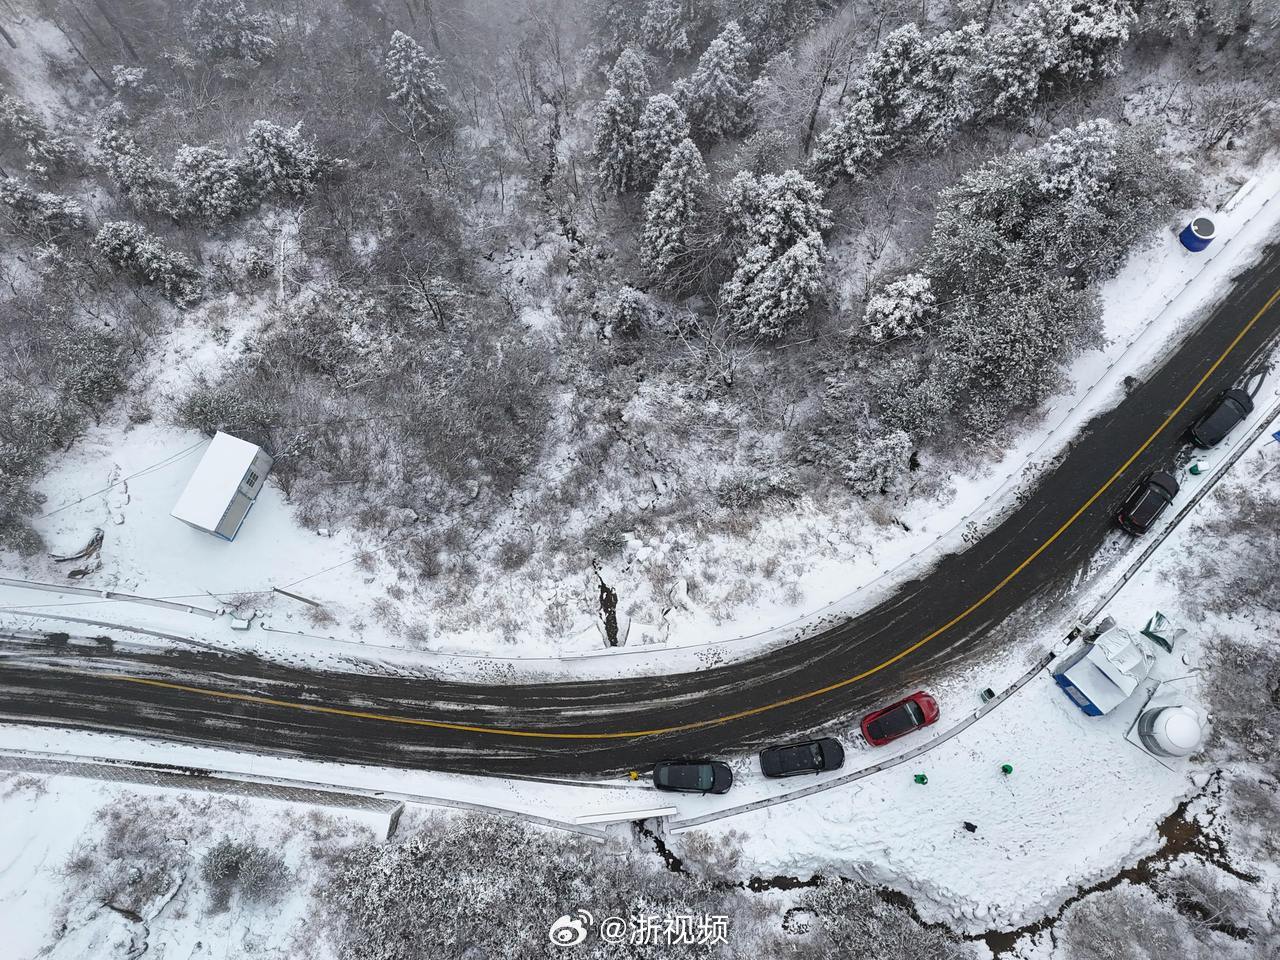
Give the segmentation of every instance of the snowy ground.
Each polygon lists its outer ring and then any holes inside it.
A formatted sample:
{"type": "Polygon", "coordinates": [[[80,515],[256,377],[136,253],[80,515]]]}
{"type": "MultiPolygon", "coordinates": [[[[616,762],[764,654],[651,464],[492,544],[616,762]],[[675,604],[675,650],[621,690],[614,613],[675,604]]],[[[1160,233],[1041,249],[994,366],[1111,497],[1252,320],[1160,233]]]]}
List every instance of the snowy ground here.
{"type": "MultiPolygon", "coordinates": [[[[298,525],[280,490],[268,486],[235,543],[226,544],[187,528],[168,515],[202,450],[199,435],[157,422],[131,423],[120,410],[58,458],[41,486],[49,514],[37,524],[55,554],[74,553],[101,528],[104,547],[78,585],[258,613],[255,626],[277,632],[258,641],[296,644],[289,634],[453,655],[453,669],[464,670],[467,657],[514,659],[541,673],[564,669],[604,676],[687,668],[750,654],[872,604],[904,579],[992,524],[1088,419],[1120,399],[1123,381],[1153,364],[1228,286],[1231,276],[1278,232],[1280,168],[1273,163],[1233,198],[1224,184],[1217,245],[1201,258],[1187,253],[1170,233],[1134,255],[1122,274],[1103,288],[1107,347],[1078,357],[1067,372],[1073,388],[1047,405],[1043,419],[996,459],[975,458],[936,499],[910,501],[897,512],[923,519],[911,530],[869,520],[864,503],[854,500],[833,517],[808,502],[782,509],[753,532],[750,555],[783,557],[799,587],[782,596],[757,572],[755,586],[728,609],[682,590],[683,572],[742,566],[743,545],[737,538],[690,531],[654,544],[637,538],[606,577],[624,598],[672,582],[664,624],[632,623],[626,648],[604,651],[597,619],[580,600],[596,588],[585,574],[564,580],[503,579],[503,597],[493,597],[494,584],[479,585],[471,604],[486,602],[538,610],[557,604],[578,612],[563,635],[549,629],[547,616],[527,617],[516,649],[483,630],[453,631],[437,622],[383,556],[386,548],[346,529],[314,533],[298,525]],[[273,586],[322,602],[322,610],[271,592],[273,586]],[[557,657],[586,655],[593,663],[557,664],[557,657]]],[[[215,372],[246,333],[260,304],[219,304],[216,316],[187,319],[152,356],[145,380],[157,407],[169,404],[196,372],[215,372]]],[[[116,602],[5,591],[0,604],[184,634],[207,625],[116,602]]],[[[6,576],[50,583],[65,582],[69,564],[9,557],[2,567],[6,576]]]]}
{"type": "MultiPolygon", "coordinates": [[[[317,848],[335,851],[356,840],[382,837],[386,820],[357,812],[316,811],[298,805],[266,800],[244,800],[104,784],[72,778],[0,774],[0,819],[7,827],[0,835],[0,928],[4,956],[13,960],[126,960],[146,952],[162,957],[211,958],[230,956],[304,956],[308,941],[307,916],[317,848]],[[159,848],[193,860],[224,835],[255,842],[282,855],[290,871],[289,894],[278,903],[247,909],[213,910],[196,882],[186,882],[154,899],[139,923],[108,908],[67,882],[68,863],[108,835],[108,813],[138,818],[139,827],[159,848]]],[[[112,848],[108,840],[104,856],[145,857],[147,850],[112,848]]]]}
{"type": "MultiPolygon", "coordinates": [[[[944,921],[964,931],[1017,927],[1052,912],[1080,886],[1111,875],[1157,845],[1155,826],[1208,780],[1213,767],[1199,761],[1160,763],[1124,739],[1140,705],[1131,700],[1106,718],[1087,718],[1042,674],[989,717],[916,761],[844,788],[699,827],[698,832],[741,844],[743,871],[763,875],[807,875],[826,871],[865,876],[909,892],[925,919],[944,921]],[[928,785],[916,785],[913,775],[926,772],[928,785]],[[1003,762],[1015,767],[1010,777],[1000,773],[1003,762]]],[[[1195,523],[1184,523],[1103,611],[1124,625],[1140,629],[1157,609],[1192,628],[1172,655],[1159,652],[1158,675],[1169,681],[1157,695],[1195,703],[1202,641],[1217,628],[1250,637],[1258,628],[1249,617],[1203,619],[1174,576],[1193,550],[1210,549],[1195,523]]],[[[1280,445],[1265,433],[1236,465],[1233,482],[1265,482],[1280,493],[1280,445]]],[[[1191,517],[1210,518],[1230,494],[1229,486],[1210,491],[1191,517]]],[[[1066,623],[1049,625],[1039,644],[1051,647],[1066,623]]]]}
{"type": "MultiPolygon", "coordinates": [[[[922,916],[970,932],[1015,928],[1050,915],[1080,887],[1112,876],[1158,846],[1157,827],[1186,796],[1201,793],[1212,770],[1201,761],[1159,763],[1124,739],[1140,704],[1133,700],[1105,719],[1085,718],[1043,672],[987,717],[917,760],[840,788],[668,835],[669,846],[696,868],[700,852],[719,847],[739,850],[735,876],[809,876],[823,871],[863,877],[908,892],[922,916]],[[912,781],[915,773],[927,773],[927,786],[912,781]]],[[[733,760],[739,781],[724,799],[656,796],[645,784],[565,785],[492,781],[423,772],[381,770],[245,755],[94,734],[0,726],[0,749],[134,760],[231,770],[251,779],[313,781],[416,798],[435,796],[572,822],[582,817],[618,815],[670,805],[681,819],[775,795],[794,786],[763,781],[749,756],[733,760]]],[[[95,824],[104,805],[143,788],[97,785],[67,777],[10,777],[0,788],[6,830],[0,870],[0,929],[21,929],[14,956],[25,959],[59,918],[59,866],[95,824]]],[[[1200,522],[1213,517],[1237,482],[1276,484],[1280,478],[1280,447],[1264,434],[1237,463],[1226,485],[1215,488],[1147,565],[1112,601],[1106,612],[1129,626],[1140,626],[1156,609],[1190,623],[1193,613],[1175,575],[1191,551],[1205,548],[1200,522]]],[[[295,898],[263,917],[209,919],[201,904],[181,903],[169,921],[151,924],[152,943],[188,944],[195,928],[207,943],[242,943],[246,952],[284,948],[302,916],[295,898]]],[[[173,801],[203,824],[200,843],[223,831],[265,838],[300,864],[312,818],[272,802],[189,798],[173,801]]],[[[976,690],[987,684],[1001,689],[1043,650],[1061,641],[1071,612],[999,661],[953,676],[939,686],[944,718],[938,733],[977,703],[976,690]]],[[[1170,681],[1162,692],[1195,701],[1201,639],[1214,628],[1253,632],[1248,618],[1198,623],[1173,655],[1160,655],[1159,674],[1170,681]]],[[[126,936],[130,927],[108,913],[81,905],[68,957],[126,936]]],[[[385,816],[325,813],[327,836],[342,838],[381,828],[385,816]]],[[[858,746],[850,731],[837,731],[850,747],[850,770],[896,753],[858,746]]],[[[1045,938],[1026,937],[1019,950],[1024,958],[1054,956],[1045,938]]]]}

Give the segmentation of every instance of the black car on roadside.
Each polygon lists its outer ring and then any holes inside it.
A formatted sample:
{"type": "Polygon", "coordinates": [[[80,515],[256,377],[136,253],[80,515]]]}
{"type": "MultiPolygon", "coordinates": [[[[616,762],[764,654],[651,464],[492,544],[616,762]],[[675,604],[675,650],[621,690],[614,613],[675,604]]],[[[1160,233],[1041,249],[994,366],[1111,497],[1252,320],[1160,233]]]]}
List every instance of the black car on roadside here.
{"type": "Polygon", "coordinates": [[[724,762],[706,759],[684,759],[657,762],[653,769],[653,785],[660,790],[674,792],[704,794],[723,794],[729,790],[733,782],[732,770],[724,762]]]}
{"type": "Polygon", "coordinates": [[[1190,429],[1189,435],[1193,443],[1201,449],[1209,449],[1221,442],[1233,428],[1243,421],[1254,409],[1253,401],[1249,394],[1238,388],[1232,388],[1221,393],[1190,429]]]}
{"type": "Polygon", "coordinates": [[[1171,474],[1163,471],[1156,471],[1145,476],[1125,499],[1116,515],[1117,524],[1127,532],[1135,536],[1145,534],[1172,502],[1179,490],[1179,484],[1171,474]]]}
{"type": "Polygon", "coordinates": [[[772,746],[761,751],[759,755],[760,765],[764,776],[771,778],[782,778],[810,773],[815,774],[840,768],[844,762],[844,751],[839,741],[833,738],[822,738],[810,741],[772,746]]]}

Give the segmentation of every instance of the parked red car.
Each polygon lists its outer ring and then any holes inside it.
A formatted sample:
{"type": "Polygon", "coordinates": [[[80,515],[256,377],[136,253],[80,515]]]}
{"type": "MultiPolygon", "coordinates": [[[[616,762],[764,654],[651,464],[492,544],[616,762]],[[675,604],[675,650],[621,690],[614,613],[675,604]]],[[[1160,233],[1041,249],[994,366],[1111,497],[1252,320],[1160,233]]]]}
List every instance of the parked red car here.
{"type": "Polygon", "coordinates": [[[873,746],[882,746],[917,729],[930,725],[938,720],[940,712],[936,700],[925,691],[918,691],[898,702],[869,714],[861,721],[861,730],[867,742],[873,746]]]}

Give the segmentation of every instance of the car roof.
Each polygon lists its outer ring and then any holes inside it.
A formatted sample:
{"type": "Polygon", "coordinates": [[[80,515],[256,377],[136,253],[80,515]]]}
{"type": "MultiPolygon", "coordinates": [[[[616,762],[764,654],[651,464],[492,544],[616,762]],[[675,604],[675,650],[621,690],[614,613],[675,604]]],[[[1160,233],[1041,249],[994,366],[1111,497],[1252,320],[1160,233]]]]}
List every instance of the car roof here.
{"type": "Polygon", "coordinates": [[[814,740],[782,745],[772,748],[780,770],[786,772],[803,769],[813,769],[814,748],[820,749],[820,741],[814,740]]]}
{"type": "Polygon", "coordinates": [[[923,712],[913,699],[907,699],[886,709],[884,713],[868,723],[868,729],[877,740],[889,736],[894,736],[916,728],[919,724],[916,718],[918,713],[922,718],[923,712]]]}
{"type": "Polygon", "coordinates": [[[662,764],[664,779],[670,786],[685,787],[699,787],[706,769],[711,764],[706,761],[669,761],[662,764]]]}

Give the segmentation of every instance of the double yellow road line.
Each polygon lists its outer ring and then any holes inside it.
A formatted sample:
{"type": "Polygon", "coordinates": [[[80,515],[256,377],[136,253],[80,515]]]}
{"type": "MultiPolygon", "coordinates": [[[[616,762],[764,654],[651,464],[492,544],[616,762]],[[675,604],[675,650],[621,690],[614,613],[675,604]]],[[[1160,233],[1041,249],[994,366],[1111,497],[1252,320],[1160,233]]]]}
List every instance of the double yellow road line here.
{"type": "Polygon", "coordinates": [[[719,725],[754,716],[831,693],[877,674],[900,661],[948,631],[983,607],[1038,558],[1093,506],[1174,421],[1263,316],[1280,298],[1278,289],[1242,328],[1222,353],[1153,432],[1124,462],[1057,530],[984,595],[944,624],[879,664],[855,675],[812,690],[770,703],[708,719],[663,727],[619,732],[563,732],[509,728],[435,720],[276,699],[270,697],[204,688],[148,678],[117,674],[106,675],[111,679],[125,683],[229,701],[311,713],[486,735],[554,740],[622,740],[676,733],[719,725]]]}

